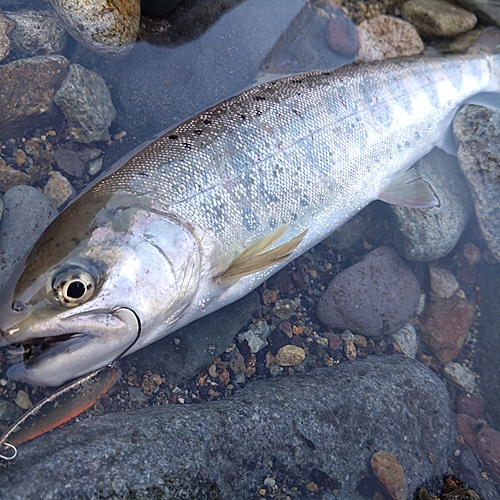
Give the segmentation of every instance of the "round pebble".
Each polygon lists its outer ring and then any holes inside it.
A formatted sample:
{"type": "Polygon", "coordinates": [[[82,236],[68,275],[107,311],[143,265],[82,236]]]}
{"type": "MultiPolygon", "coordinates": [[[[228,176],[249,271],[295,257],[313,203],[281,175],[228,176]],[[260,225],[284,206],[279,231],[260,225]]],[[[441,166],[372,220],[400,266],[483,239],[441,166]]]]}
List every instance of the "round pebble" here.
{"type": "Polygon", "coordinates": [[[30,399],[28,394],[24,391],[23,390],[19,390],[17,394],[15,399],[15,403],[22,409],[26,410],[32,407],[34,405],[33,404],[30,399]]]}
{"type": "Polygon", "coordinates": [[[408,500],[408,487],[405,473],[396,457],[391,453],[384,451],[378,451],[371,456],[370,464],[375,477],[387,496],[391,500],[408,500]]]}
{"type": "Polygon", "coordinates": [[[58,172],[52,172],[50,177],[44,189],[44,193],[54,206],[58,208],[75,196],[75,191],[68,179],[58,172]]]}
{"type": "Polygon", "coordinates": [[[278,350],[276,357],[276,362],[281,366],[287,367],[292,366],[296,366],[300,364],[305,358],[305,351],[300,347],[292,345],[285,345],[278,350]]]}

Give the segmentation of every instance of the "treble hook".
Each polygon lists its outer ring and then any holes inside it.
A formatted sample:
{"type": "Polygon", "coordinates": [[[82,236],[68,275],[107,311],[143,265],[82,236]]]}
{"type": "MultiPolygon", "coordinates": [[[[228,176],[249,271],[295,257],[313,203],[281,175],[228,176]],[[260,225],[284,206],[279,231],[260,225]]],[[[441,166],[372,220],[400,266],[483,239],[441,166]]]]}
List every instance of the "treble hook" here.
{"type": "Polygon", "coordinates": [[[10,456],[7,456],[0,454],[0,458],[8,461],[13,460],[17,455],[17,448],[13,445],[9,443],[5,442],[4,441],[3,446],[13,449],[13,455],[9,457],[10,456]]]}

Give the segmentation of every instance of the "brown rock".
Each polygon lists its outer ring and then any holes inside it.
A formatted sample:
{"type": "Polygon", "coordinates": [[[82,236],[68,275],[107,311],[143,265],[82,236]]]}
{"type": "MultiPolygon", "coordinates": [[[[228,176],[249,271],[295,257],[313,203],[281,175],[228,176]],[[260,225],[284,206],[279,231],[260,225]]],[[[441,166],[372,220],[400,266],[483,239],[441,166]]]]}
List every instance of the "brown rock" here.
{"type": "Polygon", "coordinates": [[[421,35],[430,37],[434,36],[447,37],[452,37],[468,31],[474,28],[477,22],[476,16],[472,13],[452,3],[445,0],[411,0],[403,4],[402,9],[402,15],[404,19],[414,25],[421,35]]]}
{"type": "Polygon", "coordinates": [[[0,11],[0,62],[9,54],[10,48],[10,41],[8,37],[9,32],[13,29],[14,24],[8,17],[4,15],[0,11]]]}
{"type": "Polygon", "coordinates": [[[18,185],[26,185],[29,180],[29,176],[26,174],[9,166],[7,166],[4,160],[0,158],[0,192],[4,193],[12,187],[18,185]]]}
{"type": "Polygon", "coordinates": [[[396,457],[390,452],[380,451],[373,454],[370,463],[374,475],[387,497],[392,500],[408,500],[408,487],[405,473],[396,457]]]}
{"type": "Polygon", "coordinates": [[[44,193],[54,205],[58,208],[60,207],[70,199],[75,196],[75,191],[68,179],[58,172],[51,172],[49,180],[44,189],[44,193]]]}
{"type": "Polygon", "coordinates": [[[276,362],[281,366],[287,367],[292,366],[296,366],[300,364],[305,358],[305,351],[300,347],[292,345],[285,345],[278,350],[276,357],[276,362]]]}
{"type": "Polygon", "coordinates": [[[359,48],[359,39],[357,29],[353,22],[338,9],[336,17],[329,20],[326,26],[326,37],[328,45],[336,52],[345,55],[356,54],[359,48]]]}
{"type": "Polygon", "coordinates": [[[53,100],[54,94],[60,86],[67,73],[69,62],[64,56],[42,56],[18,60],[0,67],[0,80],[2,84],[2,91],[0,95],[0,139],[6,139],[24,134],[33,129],[51,124],[56,118],[60,112],[53,100]]]}
{"type": "Polygon", "coordinates": [[[457,297],[453,297],[449,299],[437,299],[430,303],[424,321],[422,332],[425,340],[432,350],[437,359],[443,364],[454,360],[460,351],[469,328],[472,324],[474,317],[474,308],[473,304],[463,299],[457,297]]]}
{"type": "Polygon", "coordinates": [[[366,61],[372,61],[420,54],[424,49],[424,45],[418,33],[412,25],[400,19],[389,16],[381,15],[360,24],[359,29],[360,48],[359,53],[359,57],[366,61]]]}
{"type": "Polygon", "coordinates": [[[457,414],[456,419],[458,432],[463,438],[468,447],[476,453],[487,469],[495,482],[500,482],[500,433],[479,421],[465,414],[457,414]]]}
{"type": "Polygon", "coordinates": [[[478,419],[484,419],[484,405],[482,400],[478,396],[474,395],[465,395],[461,394],[456,397],[455,402],[456,413],[465,414],[473,418],[478,419]]]}

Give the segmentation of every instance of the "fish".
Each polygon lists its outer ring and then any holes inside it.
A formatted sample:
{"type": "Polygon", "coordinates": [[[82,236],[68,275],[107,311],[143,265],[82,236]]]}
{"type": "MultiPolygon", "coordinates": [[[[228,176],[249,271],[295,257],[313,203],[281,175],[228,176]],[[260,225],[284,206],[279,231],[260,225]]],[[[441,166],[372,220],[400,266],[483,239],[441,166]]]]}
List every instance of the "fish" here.
{"type": "Polygon", "coordinates": [[[128,154],[89,186],[58,215],[19,264],[5,286],[0,301],[0,330],[5,343],[23,348],[23,360],[8,368],[8,378],[36,385],[56,386],[119,359],[244,296],[288,263],[326,237],[374,200],[427,209],[440,205],[438,197],[428,182],[416,176],[411,166],[434,147],[452,148],[451,123],[455,113],[463,104],[479,101],[499,107],[500,77],[500,30],[487,28],[471,51],[462,55],[423,57],[354,64],[328,71],[314,71],[289,76],[257,85],[208,109],[175,126],[128,154]]]}

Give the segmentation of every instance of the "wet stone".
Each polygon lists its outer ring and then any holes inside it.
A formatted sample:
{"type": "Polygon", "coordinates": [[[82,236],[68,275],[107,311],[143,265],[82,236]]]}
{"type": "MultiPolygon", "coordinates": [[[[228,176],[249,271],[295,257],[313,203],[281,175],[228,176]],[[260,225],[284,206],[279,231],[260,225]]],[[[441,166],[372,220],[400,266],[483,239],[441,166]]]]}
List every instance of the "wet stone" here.
{"type": "Polygon", "coordinates": [[[10,48],[10,40],[8,36],[14,25],[14,24],[10,19],[1,12],[0,13],[0,62],[9,54],[10,48]]]}
{"type": "Polygon", "coordinates": [[[418,261],[434,261],[446,255],[455,247],[473,212],[473,207],[466,181],[462,175],[456,158],[436,148],[415,164],[415,170],[419,176],[428,181],[437,195],[441,206],[428,209],[417,209],[387,205],[391,220],[395,245],[400,255],[409,260],[418,261]]]}
{"type": "Polygon", "coordinates": [[[290,299],[283,299],[276,301],[275,305],[272,311],[272,313],[282,320],[287,320],[291,318],[297,308],[297,304],[294,300],[290,299]]]}
{"type": "Polygon", "coordinates": [[[300,347],[292,345],[285,345],[278,350],[276,357],[276,362],[281,366],[287,367],[290,366],[296,366],[300,364],[305,358],[305,351],[300,347]]]}
{"type": "Polygon", "coordinates": [[[408,323],[398,331],[392,334],[392,338],[394,343],[404,355],[415,358],[418,349],[417,336],[416,330],[412,324],[408,323]]]}
{"type": "Polygon", "coordinates": [[[373,61],[415,55],[420,54],[424,49],[424,45],[418,33],[412,25],[396,17],[381,15],[360,24],[359,28],[360,48],[359,57],[366,61],[373,61]]]}
{"type": "Polygon", "coordinates": [[[484,419],[485,415],[484,409],[484,405],[482,399],[478,396],[473,394],[471,395],[467,395],[459,394],[455,399],[455,403],[456,413],[463,413],[477,419],[484,419]]]}
{"type": "Polygon", "coordinates": [[[461,169],[470,186],[476,215],[482,234],[487,245],[497,260],[500,260],[500,219],[498,215],[500,207],[500,112],[488,108],[477,106],[467,106],[459,111],[456,116],[453,125],[454,134],[458,143],[458,157],[461,169]]]}
{"type": "Polygon", "coordinates": [[[5,161],[0,157],[0,192],[4,193],[14,186],[21,185],[26,185],[29,180],[29,176],[23,172],[6,165],[5,161]]]}
{"type": "Polygon", "coordinates": [[[67,149],[61,149],[54,151],[53,156],[59,170],[75,178],[82,178],[87,167],[87,163],[85,161],[85,156],[79,152],[72,151],[67,149]]]}
{"type": "Polygon", "coordinates": [[[357,353],[356,352],[356,348],[354,344],[354,343],[349,340],[345,340],[344,343],[343,347],[344,349],[344,353],[346,357],[349,361],[354,361],[356,358],[357,353]]]}
{"type": "Polygon", "coordinates": [[[374,450],[384,450],[397,455],[404,471],[408,471],[408,487],[410,498],[414,498],[417,487],[446,472],[449,454],[455,443],[454,423],[447,392],[443,382],[423,364],[403,356],[374,357],[291,377],[280,377],[256,381],[234,395],[218,401],[190,405],[170,404],[92,417],[45,434],[22,446],[22,459],[0,473],[0,490],[5,498],[16,498],[20,491],[25,498],[50,498],[60,500],[81,496],[83,490],[88,497],[151,498],[151,493],[160,498],[235,499],[248,498],[262,487],[266,477],[275,477],[282,484],[297,484],[297,478],[303,478],[305,483],[314,482],[319,488],[328,483],[328,490],[338,489],[338,498],[359,499],[357,489],[362,478],[371,475],[369,463],[374,450]],[[430,452],[435,461],[425,460],[430,452]],[[394,436],[406,436],[395,442],[394,436]],[[109,457],[123,457],[117,461],[109,457]]]}
{"type": "Polygon", "coordinates": [[[51,8],[42,10],[24,10],[7,12],[7,15],[15,22],[15,27],[9,36],[11,43],[11,50],[17,59],[35,56],[59,54],[63,51],[67,38],[66,30],[59,17],[51,8]]]}
{"type": "Polygon", "coordinates": [[[372,455],[370,462],[371,468],[375,477],[387,496],[391,500],[408,500],[408,486],[405,473],[399,461],[393,454],[386,451],[378,451],[372,455]]]}
{"type": "Polygon", "coordinates": [[[241,342],[246,341],[252,353],[257,353],[263,348],[268,345],[267,340],[270,334],[269,326],[266,321],[262,319],[263,320],[259,320],[254,324],[250,325],[249,330],[243,332],[238,335],[238,340],[241,342]]]}
{"type": "Polygon", "coordinates": [[[485,2],[481,0],[458,0],[458,3],[468,10],[476,14],[478,18],[487,21],[488,24],[494,24],[500,27],[500,6],[495,2],[485,2]]]}
{"type": "Polygon", "coordinates": [[[53,97],[66,75],[69,61],[62,56],[51,55],[53,56],[40,56],[16,61],[0,66],[0,112],[0,139],[6,139],[24,134],[30,130],[52,124],[60,115],[60,111],[54,103],[53,97]]]}
{"type": "Polygon", "coordinates": [[[429,304],[425,316],[421,331],[425,340],[440,363],[446,363],[453,360],[458,356],[468,331],[472,324],[474,317],[474,305],[466,300],[455,297],[448,299],[436,299],[429,304]]]}
{"type": "Polygon", "coordinates": [[[473,372],[464,366],[460,364],[453,362],[449,362],[444,365],[443,369],[443,373],[448,380],[459,387],[463,390],[468,393],[472,393],[475,388],[475,376],[473,372]]]}
{"type": "Polygon", "coordinates": [[[447,299],[451,297],[459,288],[459,283],[453,274],[448,270],[432,262],[429,266],[430,283],[432,291],[440,298],[447,299]]]}
{"type": "Polygon", "coordinates": [[[44,194],[56,208],[60,208],[62,205],[75,196],[75,191],[69,180],[60,173],[58,172],[51,172],[50,177],[44,189],[44,194]]]}
{"type": "Polygon", "coordinates": [[[14,404],[9,401],[4,400],[0,400],[0,421],[8,422],[12,422],[16,420],[21,414],[20,408],[14,404]]]}
{"type": "Polygon", "coordinates": [[[16,405],[21,408],[21,409],[26,410],[32,407],[34,405],[33,404],[30,399],[28,394],[24,391],[23,390],[19,390],[16,396],[15,401],[16,405]]]}
{"type": "Polygon", "coordinates": [[[404,3],[402,7],[402,15],[404,19],[414,25],[422,36],[452,37],[468,31],[474,28],[477,22],[476,16],[472,13],[452,3],[445,0],[411,0],[404,3]]]}
{"type": "Polygon", "coordinates": [[[326,26],[326,39],[328,44],[333,51],[346,55],[353,55],[357,54],[359,47],[359,42],[358,31],[356,27],[348,17],[339,10],[337,15],[329,20],[326,26]]]}
{"type": "Polygon", "coordinates": [[[95,72],[86,69],[78,64],[72,64],[64,81],[54,97],[54,101],[62,110],[68,122],[68,130],[71,136],[78,142],[89,143],[93,141],[107,141],[110,137],[108,129],[115,118],[116,112],[112,102],[109,90],[103,78],[95,72]]]}
{"type": "Polygon", "coordinates": [[[13,268],[35,242],[52,219],[57,215],[58,211],[40,191],[30,186],[15,186],[5,193],[3,200],[5,210],[0,225],[0,289],[3,287],[13,268]]]}
{"type": "Polygon", "coordinates": [[[317,309],[318,317],[322,323],[331,328],[347,329],[366,336],[377,336],[393,333],[399,330],[414,313],[418,305],[420,297],[420,287],[415,276],[393,249],[388,247],[380,247],[368,254],[364,260],[348,268],[337,275],[332,281],[318,302],[317,309]]]}
{"type": "Polygon", "coordinates": [[[70,33],[77,41],[91,50],[106,57],[124,56],[131,50],[136,39],[139,28],[140,12],[140,0],[123,0],[119,2],[110,3],[103,0],[92,1],[88,0],[50,0],[52,4],[70,33]]]}

